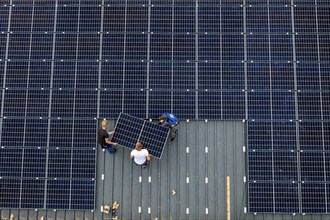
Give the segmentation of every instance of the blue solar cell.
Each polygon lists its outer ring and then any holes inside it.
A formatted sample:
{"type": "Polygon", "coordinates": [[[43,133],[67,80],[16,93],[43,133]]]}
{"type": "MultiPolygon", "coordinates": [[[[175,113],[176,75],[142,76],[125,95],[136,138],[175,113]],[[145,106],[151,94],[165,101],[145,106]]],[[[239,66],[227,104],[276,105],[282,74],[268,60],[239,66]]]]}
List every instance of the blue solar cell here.
{"type": "Polygon", "coordinates": [[[101,84],[100,88],[104,88],[112,90],[116,89],[119,90],[123,88],[124,76],[123,69],[124,71],[124,63],[120,62],[113,63],[109,63],[105,62],[106,63],[102,63],[101,72],[101,84]]]}
{"type": "Polygon", "coordinates": [[[47,146],[47,136],[48,119],[26,119],[24,125],[25,132],[24,139],[24,147],[31,147],[35,148],[39,147],[42,148],[46,148],[47,146]]]}
{"type": "MultiPolygon", "coordinates": [[[[294,12],[293,10],[294,17],[295,31],[299,33],[316,33],[317,31],[316,11],[317,11],[315,7],[310,7],[310,5],[306,7],[300,6],[298,6],[302,1],[297,4],[298,7],[294,7],[294,12]]],[[[311,5],[315,5],[315,0],[313,3],[311,2],[310,1],[311,5]]]]}
{"type": "Polygon", "coordinates": [[[55,11],[55,7],[34,7],[33,18],[32,32],[50,32],[54,31],[54,25],[55,11]]]}
{"type": "MultiPolygon", "coordinates": [[[[153,3],[155,6],[151,8],[151,11],[150,30],[155,33],[160,32],[164,33],[168,33],[172,32],[173,24],[172,20],[173,12],[173,7],[167,7],[173,3],[170,3],[166,6],[157,7],[156,3],[153,0],[153,3]]],[[[164,4],[166,4],[165,1],[164,4]]]]}
{"type": "MultiPolygon", "coordinates": [[[[326,33],[329,32],[330,26],[329,19],[330,21],[330,5],[329,7],[327,0],[326,2],[325,0],[324,5],[328,5],[327,6],[319,7],[317,8],[317,12],[318,28],[318,32],[322,33],[326,33]]],[[[320,5],[320,1],[318,1],[319,3],[320,5]]]]}
{"type": "Polygon", "coordinates": [[[71,90],[53,90],[51,100],[52,98],[51,105],[51,117],[73,117],[74,115],[74,107],[73,109],[75,96],[75,91],[71,90]]]}
{"type": "Polygon", "coordinates": [[[80,118],[92,118],[96,117],[97,111],[97,95],[98,95],[97,91],[90,91],[76,90],[75,98],[74,103],[75,103],[74,108],[74,116],[80,118]]]}
{"type": "Polygon", "coordinates": [[[245,38],[247,38],[247,46],[246,44],[247,50],[247,60],[255,62],[256,61],[261,61],[266,62],[270,60],[269,45],[269,40],[270,40],[268,35],[249,35],[245,38]],[[262,50],[259,48],[263,48],[262,50]]]}
{"type": "Polygon", "coordinates": [[[5,208],[19,208],[20,198],[20,192],[21,184],[21,180],[17,179],[0,179],[0,203],[0,207],[5,208]]]}
{"type": "Polygon", "coordinates": [[[29,59],[34,60],[50,60],[52,59],[53,39],[54,38],[52,34],[47,34],[43,33],[45,34],[32,34],[31,48],[31,52],[30,57],[29,59]]]}
{"type": "Polygon", "coordinates": [[[193,63],[174,63],[173,66],[173,89],[176,90],[185,90],[189,89],[191,90],[196,88],[196,76],[195,74],[191,74],[195,72],[195,64],[193,63]]]}
{"type": "Polygon", "coordinates": [[[241,49],[244,48],[244,44],[243,35],[239,34],[241,35],[222,35],[222,59],[223,61],[238,62],[242,62],[244,59],[244,50],[241,49]]]}
{"type": "Polygon", "coordinates": [[[31,32],[32,20],[33,7],[30,6],[26,7],[21,7],[17,6],[11,8],[10,28],[10,31],[17,32],[31,32]]]}
{"type": "MultiPolygon", "coordinates": [[[[2,89],[4,84],[2,83],[4,83],[3,80],[4,74],[0,74],[0,87],[1,93],[2,95],[2,89]]],[[[0,72],[3,73],[4,73],[4,69],[5,63],[0,61],[0,72]]],[[[0,103],[2,103],[2,96],[1,96],[0,103]]],[[[1,43],[1,36],[0,38],[0,45],[1,43]]],[[[0,47],[1,49],[1,45],[0,47]]]]}
{"type": "Polygon", "coordinates": [[[80,7],[79,16],[79,32],[99,32],[101,29],[101,7],[100,7],[97,5],[90,5],[87,7],[80,7]]]}
{"type": "Polygon", "coordinates": [[[223,119],[244,119],[245,117],[245,96],[244,92],[223,92],[223,100],[222,104],[223,112],[223,119]]]}
{"type": "MultiPolygon", "coordinates": [[[[4,60],[6,55],[6,49],[7,35],[5,34],[1,34],[0,32],[0,60],[4,60]]],[[[0,69],[1,72],[4,73],[3,69],[0,69]]],[[[0,66],[1,64],[3,62],[0,62],[0,66]]]]}
{"type": "Polygon", "coordinates": [[[123,91],[100,91],[100,118],[117,118],[118,116],[123,110],[122,102],[124,93],[123,91]]]}
{"type": "Polygon", "coordinates": [[[27,117],[47,117],[49,112],[49,107],[50,91],[44,90],[27,90],[26,105],[26,113],[25,113],[27,117]]]}
{"type": "Polygon", "coordinates": [[[125,17],[125,6],[123,6],[123,2],[119,0],[118,2],[115,2],[111,0],[111,2],[105,3],[104,9],[103,20],[103,32],[125,32],[125,27],[124,23],[125,17]]]}
{"type": "Polygon", "coordinates": [[[203,5],[208,3],[212,4],[211,1],[205,1],[203,2],[199,2],[198,13],[198,32],[211,33],[220,33],[221,31],[221,22],[219,22],[221,19],[221,7],[218,6],[219,2],[217,0],[215,5],[211,7],[203,6],[203,5]]]}
{"type": "MultiPolygon", "coordinates": [[[[102,40],[102,60],[107,60],[112,61],[112,60],[116,61],[125,59],[124,58],[125,44],[125,35],[123,34],[104,34],[102,40]]],[[[121,69],[121,71],[122,73],[123,69],[121,69]]]]}
{"type": "Polygon", "coordinates": [[[21,208],[35,208],[33,209],[40,208],[44,208],[44,204],[45,186],[45,180],[25,179],[27,180],[22,180],[21,204],[21,208]]]}
{"type": "Polygon", "coordinates": [[[131,63],[126,63],[125,68],[127,68],[123,76],[124,78],[124,83],[123,87],[126,89],[142,89],[147,88],[147,63],[141,62],[129,62],[131,63]]]}
{"type": "Polygon", "coordinates": [[[78,30],[78,18],[79,12],[78,14],[79,9],[80,8],[76,6],[72,6],[68,5],[67,7],[62,6],[64,5],[59,5],[57,8],[57,14],[56,27],[56,31],[61,32],[77,32],[78,30]]]}
{"type": "Polygon", "coordinates": [[[170,90],[172,87],[173,81],[172,77],[174,74],[172,69],[174,64],[170,63],[152,63],[148,66],[150,66],[149,79],[149,88],[153,90],[162,90],[162,89],[166,90],[170,90]]]}
{"type": "Polygon", "coordinates": [[[21,149],[1,148],[0,151],[0,177],[15,177],[13,178],[21,177],[22,168],[22,164],[23,150],[21,149]]]}
{"type": "Polygon", "coordinates": [[[273,90],[294,90],[294,68],[293,64],[287,63],[271,63],[271,71],[270,69],[271,85],[273,90]]]}
{"type": "Polygon", "coordinates": [[[57,34],[55,40],[55,57],[54,55],[55,60],[76,60],[77,58],[77,41],[78,37],[77,34],[66,33],[64,34],[57,34]]]}
{"type": "Polygon", "coordinates": [[[90,33],[88,34],[79,34],[78,37],[78,54],[77,58],[80,60],[91,61],[96,61],[100,59],[99,48],[100,50],[100,35],[96,33],[90,33]]]}
{"type": "Polygon", "coordinates": [[[299,190],[299,185],[296,183],[291,182],[287,183],[274,183],[275,210],[274,211],[278,213],[295,213],[299,212],[299,193],[298,188],[299,190]]]}
{"type": "Polygon", "coordinates": [[[272,92],[272,107],[273,119],[281,119],[281,120],[285,119],[294,120],[295,118],[295,94],[292,92],[272,92]]]}
{"type": "Polygon", "coordinates": [[[24,149],[23,156],[23,177],[26,178],[37,178],[46,177],[46,166],[45,168],[46,160],[46,149],[24,149]]]}
{"type": "Polygon", "coordinates": [[[196,42],[196,38],[195,34],[190,34],[184,33],[186,34],[179,34],[173,35],[173,60],[176,61],[182,61],[186,62],[189,61],[191,62],[196,60],[196,52],[195,48],[196,42]]]}
{"type": "Polygon", "coordinates": [[[129,32],[137,32],[141,33],[144,32],[148,32],[148,7],[141,2],[138,2],[140,3],[136,6],[127,6],[125,14],[126,16],[126,31],[129,32]]]}
{"type": "MultiPolygon", "coordinates": [[[[222,84],[222,89],[227,90],[243,90],[245,87],[244,65],[243,63],[223,63],[222,66],[221,78],[222,84]]],[[[210,83],[210,85],[213,85],[214,81],[213,83],[210,83]]]]}
{"type": "Polygon", "coordinates": [[[274,176],[273,175],[273,153],[270,151],[266,152],[248,152],[249,164],[248,163],[249,168],[249,172],[248,177],[249,175],[249,181],[272,181],[274,176]]]}
{"type": "Polygon", "coordinates": [[[171,112],[171,100],[172,92],[170,91],[157,91],[153,90],[149,92],[149,103],[148,114],[148,118],[158,118],[164,112],[171,112]]]}
{"type": "MultiPolygon", "coordinates": [[[[30,43],[31,35],[23,32],[24,33],[13,33],[9,35],[9,40],[8,55],[8,59],[15,60],[27,60],[29,59],[30,51],[30,43]]],[[[26,70],[27,68],[23,69],[26,70]]]]}
{"type": "Polygon", "coordinates": [[[218,91],[199,91],[198,94],[198,113],[199,119],[218,119],[223,117],[222,112],[223,111],[222,106],[222,92],[218,91]]]}
{"type": "Polygon", "coordinates": [[[274,212],[274,205],[273,200],[274,196],[273,187],[273,183],[262,183],[250,182],[248,187],[249,189],[248,195],[249,199],[249,212],[256,212],[254,213],[261,212],[274,212]]]}
{"type": "Polygon", "coordinates": [[[327,196],[326,191],[326,184],[324,183],[302,183],[301,186],[302,207],[302,213],[315,213],[313,214],[320,213],[326,213],[327,208],[326,206],[327,202],[326,200],[327,196]]]}
{"type": "Polygon", "coordinates": [[[8,117],[8,116],[15,117],[25,116],[26,105],[27,103],[26,102],[27,90],[5,90],[4,93],[4,98],[3,102],[4,102],[3,116],[8,117]]]}
{"type": "Polygon", "coordinates": [[[131,90],[133,91],[124,91],[123,98],[123,112],[133,115],[137,117],[144,118],[146,117],[146,91],[137,91],[131,90]]]}
{"type": "Polygon", "coordinates": [[[322,100],[322,107],[323,119],[326,120],[330,120],[330,93],[328,92],[323,92],[322,94],[321,92],[322,100]]]}
{"type": "Polygon", "coordinates": [[[47,183],[47,189],[46,194],[47,192],[46,203],[46,208],[49,209],[66,209],[66,210],[70,209],[70,205],[71,183],[70,185],[71,180],[47,180],[46,185],[47,183]]]}
{"type": "Polygon", "coordinates": [[[201,89],[205,89],[210,90],[210,89],[221,90],[226,82],[225,80],[224,82],[224,76],[226,73],[222,71],[222,68],[223,64],[221,63],[199,63],[198,66],[198,87],[201,91],[201,89]]]}
{"type": "Polygon", "coordinates": [[[91,179],[95,178],[96,172],[95,174],[96,166],[96,150],[90,147],[86,149],[76,150],[72,151],[72,162],[71,160],[72,166],[72,174],[71,178],[78,179],[91,179]]]}
{"type": "MultiPolygon", "coordinates": [[[[54,119],[50,121],[50,126],[49,143],[49,147],[54,148],[58,148],[56,147],[63,148],[71,148],[72,146],[72,141],[73,135],[72,137],[73,125],[73,120],[56,120],[54,119]]],[[[83,137],[82,135],[79,137],[83,137]]]]}
{"type": "Polygon", "coordinates": [[[271,4],[275,4],[278,2],[280,7],[269,7],[269,14],[272,16],[269,16],[270,32],[273,33],[291,33],[292,31],[292,20],[291,7],[282,7],[285,5],[289,5],[292,3],[286,0],[283,0],[283,3],[279,3],[281,1],[272,1],[268,2],[271,4]]]}
{"type": "Polygon", "coordinates": [[[318,41],[317,35],[309,35],[303,34],[305,35],[299,35],[295,36],[295,42],[296,60],[298,60],[300,62],[317,62],[319,58],[319,54],[318,47],[317,45],[318,41]]]}
{"type": "Polygon", "coordinates": [[[271,93],[268,91],[266,92],[248,92],[248,119],[260,119],[267,120],[271,119],[271,96],[270,98],[271,93]]]}
{"type": "Polygon", "coordinates": [[[183,118],[194,119],[197,117],[195,109],[196,103],[196,96],[195,98],[196,92],[194,91],[173,91],[173,111],[178,118],[183,118]]]}
{"type": "MultiPolygon", "coordinates": [[[[269,32],[268,28],[268,13],[269,7],[246,7],[246,32],[251,33],[267,33],[269,32]]],[[[266,42],[268,46],[268,40],[264,40],[261,42],[266,42]]],[[[268,39],[268,35],[265,35],[265,38],[268,39]]],[[[265,48],[262,44],[260,46],[265,48]]],[[[263,4],[259,1],[260,3],[258,4],[263,4]]],[[[264,4],[266,3],[267,6],[267,2],[266,1],[264,4]]],[[[259,57],[257,58],[261,58],[263,57],[259,57]]],[[[268,47],[269,46],[265,47],[268,48],[268,47]]],[[[265,51],[268,52],[268,50],[265,51]]]]}
{"type": "Polygon", "coordinates": [[[293,51],[292,36],[288,35],[270,35],[270,41],[271,61],[275,62],[276,61],[281,61],[285,62],[292,61],[293,59],[293,51]]]}
{"type": "Polygon", "coordinates": [[[226,0],[228,1],[222,1],[221,4],[224,5],[233,5],[238,3],[239,7],[223,7],[221,9],[221,32],[224,33],[231,33],[240,34],[244,32],[243,21],[244,21],[243,16],[243,7],[239,6],[243,3],[240,0],[240,3],[232,1],[226,0]]]}
{"type": "Polygon", "coordinates": [[[26,71],[28,68],[28,63],[27,61],[19,62],[14,62],[10,61],[12,62],[7,62],[6,76],[5,87],[11,88],[26,88],[28,84],[26,83],[28,82],[27,78],[26,71]]]}
{"type": "Polygon", "coordinates": [[[298,165],[297,167],[298,156],[296,152],[273,152],[273,162],[274,176],[273,180],[275,181],[279,181],[290,182],[298,181],[298,165]]]}
{"type": "Polygon", "coordinates": [[[72,138],[73,140],[73,148],[86,148],[90,149],[94,147],[95,147],[95,130],[97,127],[97,120],[93,118],[94,119],[90,119],[78,120],[77,119],[73,120],[73,127],[75,128],[79,128],[80,129],[75,129],[72,131],[68,133],[74,136],[72,138]]]}
{"type": "Polygon", "coordinates": [[[325,176],[325,159],[326,159],[323,152],[301,152],[300,155],[301,176],[301,180],[307,182],[319,182],[326,181],[325,176]]]}
{"type": "Polygon", "coordinates": [[[183,7],[177,6],[173,8],[174,10],[174,17],[175,23],[173,24],[174,26],[174,32],[181,32],[185,33],[189,32],[190,33],[194,33],[196,32],[195,28],[195,23],[196,9],[195,7],[186,5],[186,6],[183,7]]]}
{"type": "Polygon", "coordinates": [[[257,63],[259,64],[253,63],[252,64],[248,63],[247,66],[247,81],[248,89],[255,90],[270,90],[270,85],[271,75],[269,72],[270,68],[269,64],[257,63]]]}
{"type": "Polygon", "coordinates": [[[77,64],[76,83],[75,87],[78,88],[83,89],[87,88],[90,89],[94,89],[100,87],[98,86],[99,68],[99,63],[97,62],[89,63],[91,62],[78,62],[77,64]]]}
{"type": "Polygon", "coordinates": [[[320,105],[321,100],[320,93],[319,93],[302,92],[297,94],[298,98],[298,115],[299,119],[306,120],[312,120],[310,119],[316,120],[320,120],[321,118],[321,103],[320,105]]]}
{"type": "Polygon", "coordinates": [[[141,132],[139,140],[146,149],[148,149],[149,153],[153,156],[157,158],[161,158],[164,150],[169,132],[169,129],[165,127],[160,126],[156,124],[149,123],[145,123],[142,132],[141,132]]]}
{"type": "MultiPolygon", "coordinates": [[[[50,178],[59,178],[57,179],[64,178],[72,178],[72,169],[71,165],[72,163],[72,159],[73,149],[49,149],[48,154],[48,164],[47,177],[50,178]]],[[[82,164],[86,161],[82,160],[81,162],[82,164]]]]}
{"type": "MultiPolygon", "coordinates": [[[[283,122],[273,122],[273,146],[274,150],[288,150],[292,151],[293,150],[297,150],[296,133],[296,123],[294,122],[287,122],[281,121],[283,122]]],[[[269,132],[269,131],[270,130],[266,131],[269,132]]]]}
{"type": "Polygon", "coordinates": [[[74,88],[75,83],[76,63],[74,62],[56,62],[54,63],[53,80],[53,88],[74,88]]]}
{"type": "Polygon", "coordinates": [[[72,180],[71,193],[71,204],[70,208],[72,209],[83,210],[94,210],[95,208],[95,201],[94,203],[95,197],[95,180],[72,180]]]}
{"type": "Polygon", "coordinates": [[[316,150],[321,151],[325,150],[323,144],[323,137],[322,126],[321,122],[299,122],[299,137],[300,149],[303,150],[316,150]]]}
{"type": "Polygon", "coordinates": [[[3,146],[15,147],[16,146],[21,147],[23,146],[23,142],[24,136],[22,135],[16,135],[19,134],[24,134],[24,119],[0,119],[2,120],[2,124],[1,141],[0,145],[3,146]]]}
{"type": "Polygon", "coordinates": [[[51,78],[51,62],[31,62],[30,65],[29,77],[28,84],[28,88],[50,88],[51,78]]]}
{"type": "Polygon", "coordinates": [[[330,90],[330,74],[328,74],[330,71],[330,65],[328,64],[320,64],[320,73],[321,79],[320,77],[321,81],[321,90],[330,90]]]}
{"type": "Polygon", "coordinates": [[[330,36],[328,35],[319,35],[319,52],[320,60],[321,62],[325,62],[329,63],[330,61],[330,56],[328,52],[330,49],[330,36]]]}
{"type": "MultiPolygon", "coordinates": [[[[160,61],[164,62],[165,61],[169,61],[169,63],[172,59],[173,54],[172,53],[173,47],[172,43],[173,39],[173,34],[162,33],[160,34],[154,34],[150,36],[150,57],[149,59],[153,61],[160,61]]],[[[157,65],[157,63],[152,63],[153,65],[157,65]]]]}
{"type": "MultiPolygon", "coordinates": [[[[8,25],[9,11],[9,7],[0,7],[0,32],[7,32],[8,30],[8,25]]],[[[4,4],[6,4],[5,2],[4,4]]]]}
{"type": "Polygon", "coordinates": [[[148,38],[147,34],[137,34],[133,33],[135,34],[127,34],[126,37],[125,56],[125,60],[132,60],[139,61],[139,62],[143,60],[146,61],[147,59],[147,42],[148,38]]]}
{"type": "Polygon", "coordinates": [[[254,122],[250,121],[249,123],[248,121],[248,129],[247,127],[248,133],[248,149],[251,150],[271,150],[272,148],[271,135],[272,126],[271,122],[254,122]]]}
{"type": "Polygon", "coordinates": [[[222,43],[222,36],[220,35],[213,35],[207,34],[209,35],[199,35],[198,38],[199,49],[198,50],[198,60],[203,61],[203,60],[208,61],[220,61],[222,58],[222,49],[221,51],[222,43]]]}
{"type": "Polygon", "coordinates": [[[117,121],[115,129],[115,132],[112,137],[112,142],[115,142],[119,144],[128,148],[133,149],[135,148],[135,145],[139,138],[141,131],[143,127],[146,122],[144,120],[125,114],[121,113],[117,121]]]}

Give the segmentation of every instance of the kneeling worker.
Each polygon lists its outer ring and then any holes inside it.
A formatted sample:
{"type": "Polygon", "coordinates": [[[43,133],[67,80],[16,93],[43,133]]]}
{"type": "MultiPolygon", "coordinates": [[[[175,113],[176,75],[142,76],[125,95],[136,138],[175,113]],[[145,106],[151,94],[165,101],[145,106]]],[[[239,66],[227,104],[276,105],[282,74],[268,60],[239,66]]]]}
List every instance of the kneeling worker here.
{"type": "Polygon", "coordinates": [[[148,167],[149,163],[151,159],[151,155],[149,153],[147,149],[142,149],[142,145],[139,141],[138,143],[137,141],[135,149],[131,151],[130,158],[135,160],[134,161],[135,165],[138,165],[136,166],[144,168],[148,167]]]}

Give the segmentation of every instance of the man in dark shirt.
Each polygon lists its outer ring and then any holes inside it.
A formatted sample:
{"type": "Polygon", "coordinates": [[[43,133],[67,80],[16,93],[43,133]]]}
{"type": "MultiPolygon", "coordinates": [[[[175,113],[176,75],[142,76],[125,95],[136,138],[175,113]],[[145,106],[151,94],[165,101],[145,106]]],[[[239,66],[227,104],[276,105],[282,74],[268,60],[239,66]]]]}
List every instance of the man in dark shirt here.
{"type": "Polygon", "coordinates": [[[108,132],[106,131],[108,123],[108,121],[104,120],[103,120],[101,124],[101,129],[100,127],[98,131],[98,135],[97,139],[99,145],[100,143],[102,149],[103,148],[107,148],[110,154],[112,154],[116,152],[118,150],[114,147],[118,144],[117,143],[111,142],[109,138],[109,135],[113,134],[113,132],[108,132]]]}

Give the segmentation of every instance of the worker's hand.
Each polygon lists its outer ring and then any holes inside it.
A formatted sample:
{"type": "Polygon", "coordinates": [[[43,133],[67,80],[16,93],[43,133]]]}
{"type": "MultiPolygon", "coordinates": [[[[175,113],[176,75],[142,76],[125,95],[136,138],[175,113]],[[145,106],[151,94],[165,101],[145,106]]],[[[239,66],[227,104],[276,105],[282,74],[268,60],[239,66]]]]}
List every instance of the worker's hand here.
{"type": "Polygon", "coordinates": [[[118,144],[119,143],[114,143],[116,142],[112,143],[112,145],[117,146],[118,144]]]}
{"type": "Polygon", "coordinates": [[[107,133],[110,135],[114,134],[114,131],[112,131],[107,133]]]}

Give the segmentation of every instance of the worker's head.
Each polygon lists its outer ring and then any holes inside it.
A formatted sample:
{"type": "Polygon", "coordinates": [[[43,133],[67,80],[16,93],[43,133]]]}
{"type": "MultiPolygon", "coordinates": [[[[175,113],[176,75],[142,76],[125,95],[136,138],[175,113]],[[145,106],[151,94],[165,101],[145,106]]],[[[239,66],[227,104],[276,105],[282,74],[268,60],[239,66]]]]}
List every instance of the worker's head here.
{"type": "Polygon", "coordinates": [[[137,142],[136,145],[136,150],[139,150],[137,151],[142,150],[142,144],[139,142],[137,142]]]}
{"type": "Polygon", "coordinates": [[[108,121],[107,120],[103,120],[101,123],[101,126],[104,128],[106,128],[108,124],[108,121]]]}

